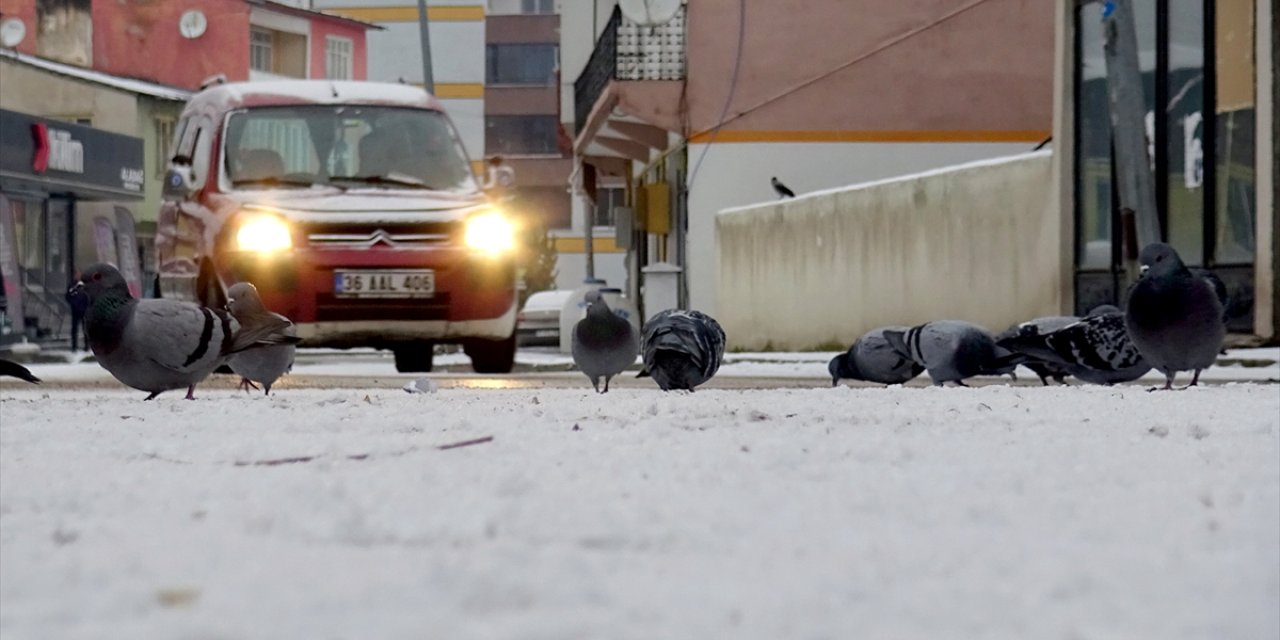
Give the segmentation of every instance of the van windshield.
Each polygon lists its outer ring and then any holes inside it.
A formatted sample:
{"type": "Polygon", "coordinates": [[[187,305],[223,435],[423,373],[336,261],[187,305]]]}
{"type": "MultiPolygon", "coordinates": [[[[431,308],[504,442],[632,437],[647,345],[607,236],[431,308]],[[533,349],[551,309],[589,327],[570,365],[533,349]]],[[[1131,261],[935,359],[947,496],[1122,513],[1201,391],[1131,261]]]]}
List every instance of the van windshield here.
{"type": "Polygon", "coordinates": [[[444,114],[431,110],[373,106],[298,105],[294,106],[248,108],[233,113],[227,121],[223,172],[234,189],[299,188],[330,185],[345,188],[425,189],[464,192],[479,190],[455,130],[444,114]]]}

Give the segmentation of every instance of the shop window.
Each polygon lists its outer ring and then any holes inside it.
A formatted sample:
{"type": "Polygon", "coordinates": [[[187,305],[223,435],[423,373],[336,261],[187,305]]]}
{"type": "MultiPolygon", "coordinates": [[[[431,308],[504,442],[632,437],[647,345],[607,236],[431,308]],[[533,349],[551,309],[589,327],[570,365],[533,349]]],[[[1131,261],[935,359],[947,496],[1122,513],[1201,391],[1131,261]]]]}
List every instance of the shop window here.
{"type": "Polygon", "coordinates": [[[167,170],[173,147],[175,130],[175,119],[168,117],[158,117],[153,119],[154,139],[154,154],[156,169],[156,176],[162,178],[167,170]]]}
{"type": "Polygon", "coordinates": [[[1214,21],[1215,75],[1216,79],[1214,144],[1214,214],[1213,227],[1215,259],[1216,264],[1252,264],[1255,255],[1256,231],[1256,177],[1255,173],[1256,115],[1256,71],[1254,31],[1254,2],[1236,0],[1216,2],[1214,21]]]}

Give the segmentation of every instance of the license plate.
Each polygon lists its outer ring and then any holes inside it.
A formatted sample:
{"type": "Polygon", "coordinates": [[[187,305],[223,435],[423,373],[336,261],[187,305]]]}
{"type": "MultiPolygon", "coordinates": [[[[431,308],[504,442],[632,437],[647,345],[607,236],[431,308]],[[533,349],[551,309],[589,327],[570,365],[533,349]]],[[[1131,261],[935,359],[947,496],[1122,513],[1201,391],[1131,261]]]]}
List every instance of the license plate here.
{"type": "Polygon", "coordinates": [[[434,296],[434,272],[430,270],[334,270],[334,296],[345,298],[426,298],[434,296]]]}

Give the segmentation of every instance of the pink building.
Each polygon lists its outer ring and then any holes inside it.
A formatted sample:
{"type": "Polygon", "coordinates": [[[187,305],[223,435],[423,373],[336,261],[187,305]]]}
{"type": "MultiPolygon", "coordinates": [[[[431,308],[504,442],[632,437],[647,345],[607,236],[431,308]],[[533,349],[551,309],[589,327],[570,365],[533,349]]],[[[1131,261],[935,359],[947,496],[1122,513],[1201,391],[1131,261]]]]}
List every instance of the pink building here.
{"type": "Polygon", "coordinates": [[[360,21],[303,8],[300,3],[287,3],[270,0],[168,0],[164,2],[92,2],[88,0],[0,0],[0,19],[20,22],[26,35],[13,47],[17,51],[120,76],[137,78],[194,90],[208,77],[222,73],[230,81],[278,78],[326,78],[363,80],[367,77],[366,31],[380,27],[360,21]]]}

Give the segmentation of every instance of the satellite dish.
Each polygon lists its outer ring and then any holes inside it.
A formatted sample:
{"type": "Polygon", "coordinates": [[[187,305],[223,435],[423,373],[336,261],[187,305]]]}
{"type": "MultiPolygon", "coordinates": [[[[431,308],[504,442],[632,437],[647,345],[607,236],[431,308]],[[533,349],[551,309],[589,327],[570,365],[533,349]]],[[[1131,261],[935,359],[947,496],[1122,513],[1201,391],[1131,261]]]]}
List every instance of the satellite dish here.
{"type": "Polygon", "coordinates": [[[26,29],[25,25],[20,18],[12,17],[0,21],[0,46],[11,48],[15,47],[24,39],[26,29]]]}
{"type": "Polygon", "coordinates": [[[683,4],[683,0],[620,0],[619,4],[622,12],[627,19],[642,26],[656,26],[667,22],[673,18],[683,4]]]}
{"type": "Polygon", "coordinates": [[[179,21],[179,31],[182,36],[187,39],[194,39],[200,37],[207,30],[207,20],[204,14],[198,10],[189,10],[182,14],[179,21]]]}

